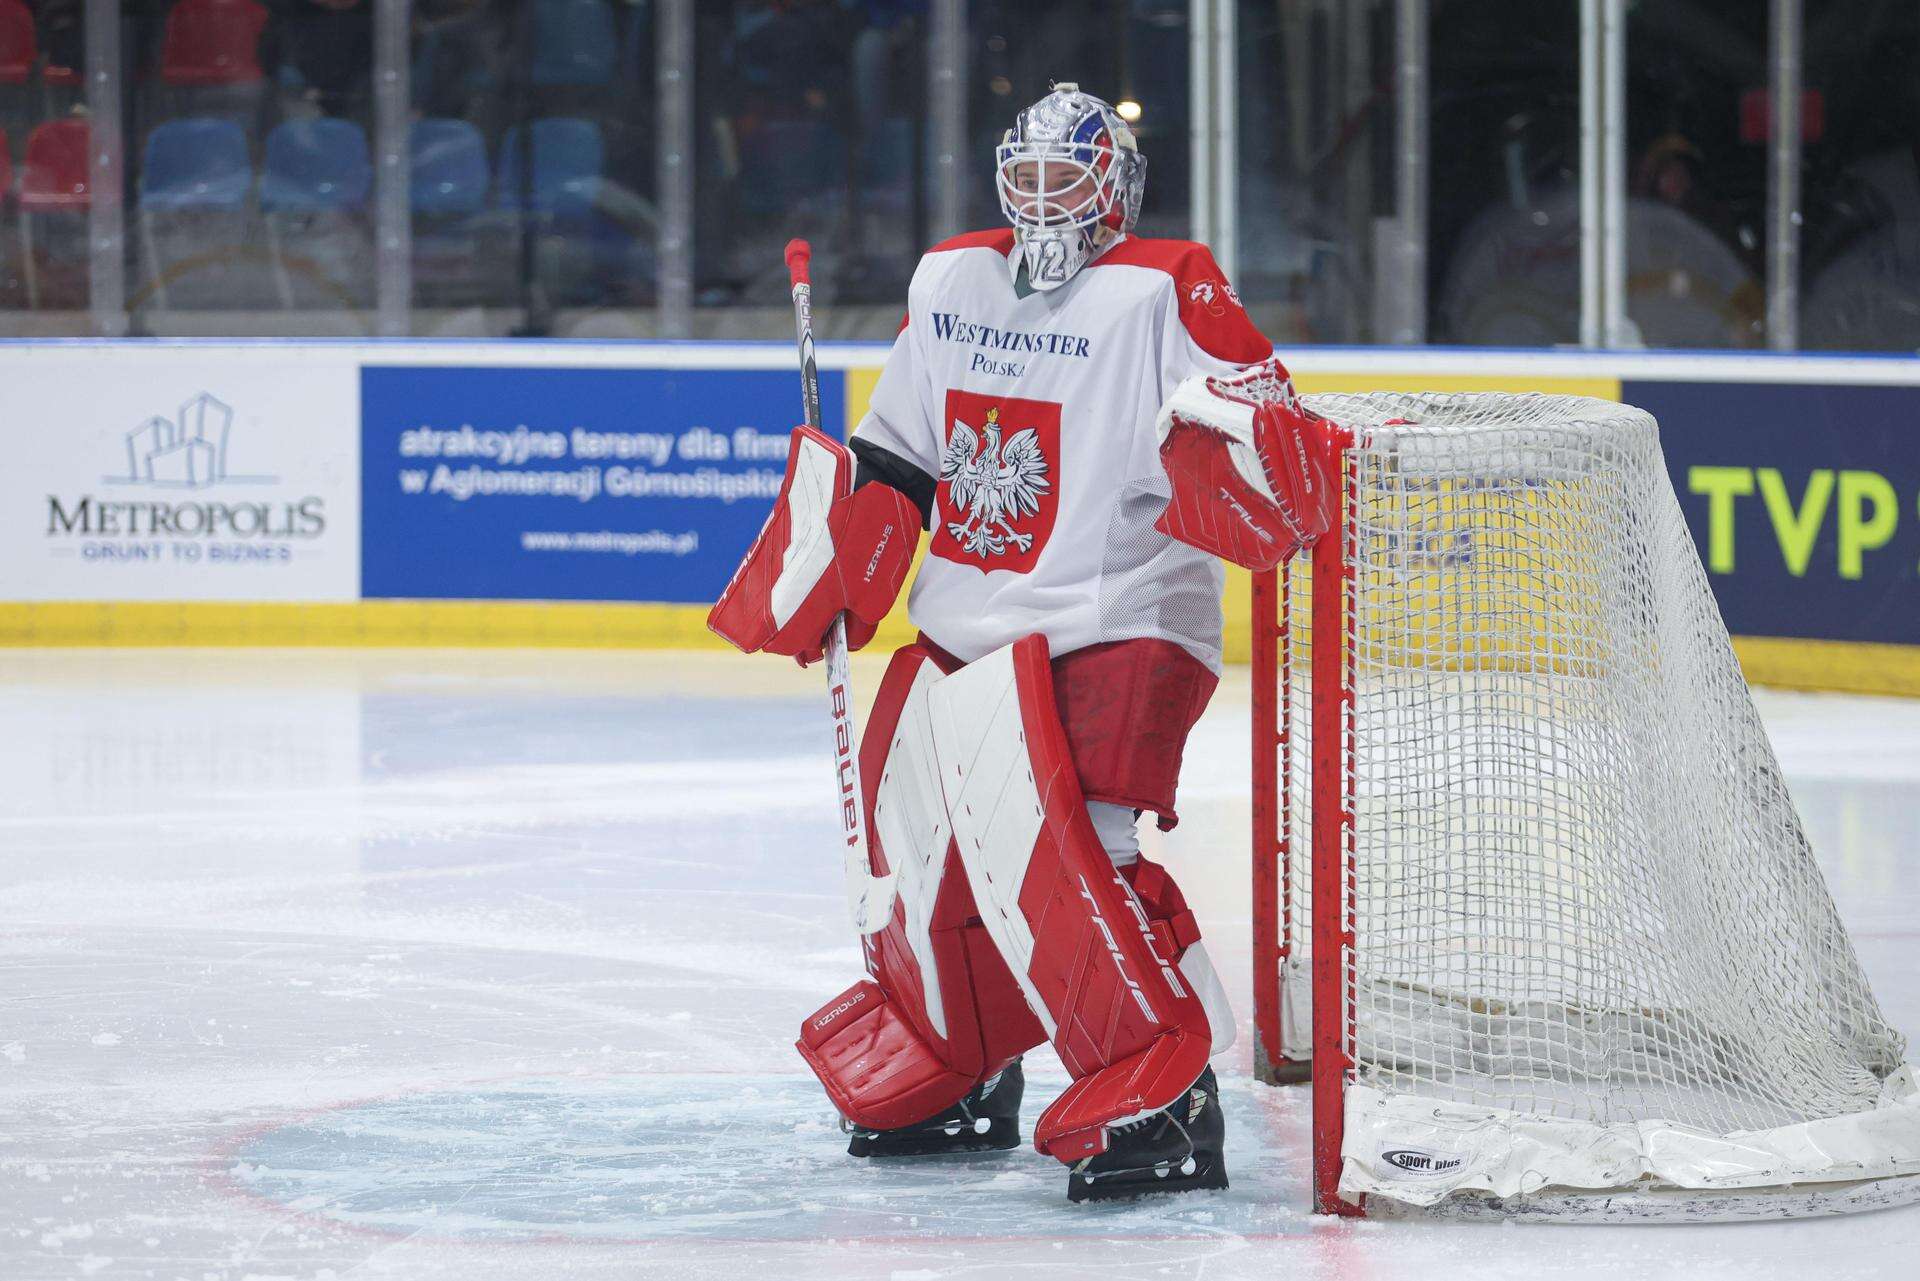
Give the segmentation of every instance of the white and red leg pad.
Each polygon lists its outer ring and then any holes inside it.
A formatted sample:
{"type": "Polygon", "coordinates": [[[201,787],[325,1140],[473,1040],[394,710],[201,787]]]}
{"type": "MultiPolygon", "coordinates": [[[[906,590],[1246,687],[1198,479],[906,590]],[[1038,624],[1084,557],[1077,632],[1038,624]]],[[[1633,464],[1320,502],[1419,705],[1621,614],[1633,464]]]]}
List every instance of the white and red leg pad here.
{"type": "Polygon", "coordinates": [[[1211,1054],[1218,1055],[1231,1047],[1235,1038],[1236,1022],[1223,985],[1212,965],[1196,920],[1181,891],[1163,866],[1142,856],[1120,870],[1142,905],[1163,955],[1172,955],[1180,972],[1206,1008],[1212,1036],[1211,1054]]]}
{"type": "Polygon", "coordinates": [[[1035,635],[993,653],[929,687],[929,703],[948,816],[983,922],[1075,1081],[1043,1114],[1035,1130],[1035,1148],[1068,1163],[1106,1150],[1108,1126],[1167,1106],[1198,1078],[1209,1057],[1211,1036],[1206,1009],[1158,940],[1132,891],[1101,847],[1086,808],[1057,711],[1045,638],[1035,635]]]}
{"type": "Polygon", "coordinates": [[[804,1023],[797,1049],[825,1087],[837,1110],[852,1122],[873,1129],[895,1129],[937,1114],[964,1096],[976,1080],[976,1073],[951,1067],[902,1010],[891,1002],[878,983],[865,979],[832,1000],[804,1023]]]}
{"type": "Polygon", "coordinates": [[[896,872],[893,917],[882,931],[868,938],[868,967],[874,978],[842,993],[805,1022],[797,1047],[844,1116],[865,1127],[891,1130],[935,1115],[959,1100],[973,1085],[1046,1037],[983,928],[951,840],[927,711],[929,691],[943,674],[933,655],[917,645],[896,652],[876,697],[862,746],[861,769],[868,791],[868,828],[875,873],[896,872]]]}
{"type": "Polygon", "coordinates": [[[847,612],[849,645],[856,650],[867,642],[893,603],[910,568],[919,529],[919,514],[909,497],[879,482],[854,489],[855,461],[850,450],[818,431],[804,426],[794,429],[785,477],[767,521],[709,615],[708,627],[744,651],[799,655],[817,650],[837,613],[847,612]]]}

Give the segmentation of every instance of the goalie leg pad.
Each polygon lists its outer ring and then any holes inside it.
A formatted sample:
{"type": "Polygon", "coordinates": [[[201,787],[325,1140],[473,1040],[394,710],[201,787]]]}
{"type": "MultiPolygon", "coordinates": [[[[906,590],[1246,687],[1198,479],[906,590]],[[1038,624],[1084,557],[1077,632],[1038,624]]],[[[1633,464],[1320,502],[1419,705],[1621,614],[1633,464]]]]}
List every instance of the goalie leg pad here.
{"type": "Polygon", "coordinates": [[[1198,923],[1175,882],[1163,866],[1142,856],[1122,869],[1142,907],[1164,955],[1170,955],[1205,1009],[1212,1035],[1211,1054],[1217,1056],[1233,1046],[1237,1024],[1224,988],[1201,938],[1198,923]]]}
{"type": "Polygon", "coordinates": [[[941,781],[956,843],[985,926],[1075,1082],[1044,1113],[1034,1131],[1037,1149],[1068,1163],[1105,1151],[1110,1124],[1167,1107],[1200,1076],[1210,1051],[1211,1034],[1204,1006],[1157,939],[1143,909],[1102,848],[1086,807],[1059,717],[1045,638],[1033,635],[933,684],[928,695],[941,781]]]}
{"type": "Polygon", "coordinates": [[[942,1051],[923,1038],[915,1025],[874,981],[861,981],[828,1002],[804,1023],[797,1049],[824,1086],[838,1111],[852,1122],[875,1129],[895,1129],[937,1114],[966,1094],[975,1083],[975,1073],[951,1067],[942,1051]]]}
{"type": "MultiPolygon", "coordinates": [[[[1176,827],[1175,794],[1185,743],[1219,683],[1217,675],[1178,644],[1155,638],[1137,638],[1082,647],[1052,660],[1052,675],[1057,705],[1084,799],[1155,813],[1161,831],[1176,827]]],[[[915,643],[933,653],[946,671],[955,671],[965,664],[922,634],[915,643]]]]}
{"type": "Polygon", "coordinates": [[[894,1130],[937,1115],[1046,1036],[984,931],[950,836],[930,740],[925,696],[943,672],[939,659],[925,647],[909,646],[896,652],[878,690],[861,749],[861,773],[867,791],[869,852],[875,874],[895,873],[896,898],[886,927],[867,938],[867,963],[872,979],[841,994],[804,1023],[797,1047],[847,1121],[872,1130],[894,1130]]]}

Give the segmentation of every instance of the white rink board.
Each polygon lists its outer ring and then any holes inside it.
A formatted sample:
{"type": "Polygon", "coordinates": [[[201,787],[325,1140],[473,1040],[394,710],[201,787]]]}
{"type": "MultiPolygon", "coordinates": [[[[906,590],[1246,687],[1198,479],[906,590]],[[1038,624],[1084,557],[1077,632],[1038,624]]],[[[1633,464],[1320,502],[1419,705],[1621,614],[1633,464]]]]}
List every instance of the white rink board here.
{"type": "Polygon", "coordinates": [[[0,467],[0,600],[43,602],[123,600],[334,602],[358,599],[360,574],[359,357],[349,348],[54,344],[45,346],[0,345],[0,385],[6,385],[5,465],[0,467]]]}

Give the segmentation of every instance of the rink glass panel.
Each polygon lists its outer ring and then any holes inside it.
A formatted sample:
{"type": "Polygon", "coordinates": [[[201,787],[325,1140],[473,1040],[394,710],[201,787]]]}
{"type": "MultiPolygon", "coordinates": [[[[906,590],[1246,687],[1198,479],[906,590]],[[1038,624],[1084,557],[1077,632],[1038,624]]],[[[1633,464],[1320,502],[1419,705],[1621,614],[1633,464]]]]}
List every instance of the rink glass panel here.
{"type": "MultiPolygon", "coordinates": [[[[890,340],[898,330],[914,265],[932,237],[931,184],[933,129],[928,81],[928,18],[921,5],[776,5],[734,0],[697,6],[695,77],[695,335],[722,338],[792,338],[793,322],[782,248],[791,237],[806,237],[812,245],[813,321],[818,337],[890,340]]],[[[978,181],[990,188],[991,148],[978,154],[978,181]]]]}
{"type": "MultiPolygon", "coordinates": [[[[890,338],[917,253],[945,233],[995,223],[990,148],[1015,112],[1060,76],[1143,109],[1135,126],[1151,162],[1141,233],[1193,235],[1191,176],[1224,132],[1194,126],[1192,42],[1230,22],[1233,42],[1236,283],[1261,326],[1280,344],[1388,342],[1399,330],[1406,285],[1388,266],[1396,239],[1396,22],[1423,7],[1427,30],[1426,337],[1432,342],[1529,347],[1579,342],[1579,6],[1215,3],[1205,24],[1187,0],[1080,0],[1039,7],[996,0],[790,5],[582,0],[163,0],[122,6],[91,0],[5,5],[29,52],[1,71],[0,334],[367,335],[785,338],[788,325],[778,247],[796,233],[815,243],[816,321],[823,338],[890,338]],[[685,29],[689,150],[679,170],[660,67],[685,29]],[[402,156],[415,171],[388,216],[405,224],[410,281],[379,269],[382,195],[404,179],[402,156]],[[118,116],[119,147],[89,173],[84,140],[106,110],[118,116]],[[90,80],[88,22],[115,32],[117,64],[90,80]],[[661,248],[675,218],[663,173],[690,199],[690,244],[661,248]],[[662,310],[666,268],[687,271],[689,308],[662,310]],[[960,140],[954,205],[937,152],[948,131],[960,140]],[[113,168],[125,197],[116,216],[91,198],[113,168]],[[961,82],[951,100],[931,88],[947,71],[961,82]]],[[[1626,158],[1604,181],[1624,195],[1628,337],[1652,347],[1739,348],[1764,344],[1771,64],[1766,16],[1742,0],[1650,0],[1627,8],[1626,158]]],[[[1804,88],[1798,293],[1799,345],[1812,349],[1920,349],[1920,169],[1915,166],[1920,12],[1861,0],[1805,0],[1800,60],[1804,88]]]]}

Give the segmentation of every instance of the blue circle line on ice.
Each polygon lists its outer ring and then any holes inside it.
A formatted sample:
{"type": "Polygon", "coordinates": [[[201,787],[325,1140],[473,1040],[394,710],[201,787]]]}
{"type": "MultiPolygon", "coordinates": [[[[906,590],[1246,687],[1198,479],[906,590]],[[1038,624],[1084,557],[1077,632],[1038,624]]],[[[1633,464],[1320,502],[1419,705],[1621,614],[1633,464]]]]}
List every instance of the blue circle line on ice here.
{"type": "MultiPolygon", "coordinates": [[[[1065,1167],[1025,1145],[1008,1152],[916,1160],[859,1160],[848,1156],[830,1106],[810,1076],[699,1073],[494,1081],[349,1103],[248,1131],[228,1153],[226,1175],[239,1190],[285,1211],[383,1235],[428,1235],[490,1242],[726,1240],[995,1240],[1113,1235],[1196,1240],[1307,1233],[1304,1153],[1282,1153],[1267,1141],[1276,1124],[1246,1081],[1224,1082],[1229,1110],[1229,1190],[1088,1207],[1065,1203],[1065,1167]]],[[[1041,1100],[1066,1084],[1050,1077],[1036,1079],[1041,1100]]]]}

